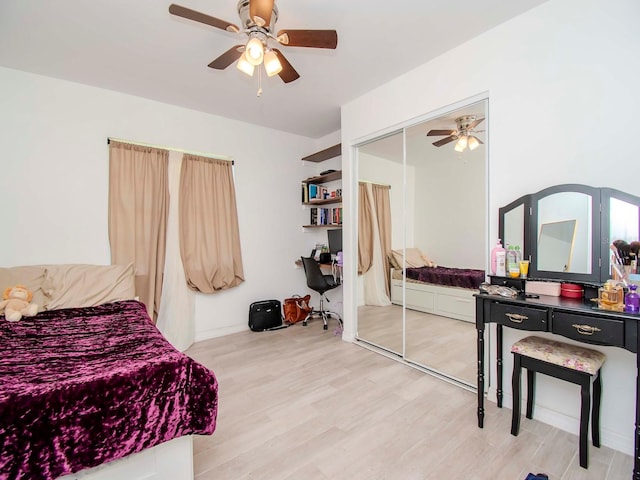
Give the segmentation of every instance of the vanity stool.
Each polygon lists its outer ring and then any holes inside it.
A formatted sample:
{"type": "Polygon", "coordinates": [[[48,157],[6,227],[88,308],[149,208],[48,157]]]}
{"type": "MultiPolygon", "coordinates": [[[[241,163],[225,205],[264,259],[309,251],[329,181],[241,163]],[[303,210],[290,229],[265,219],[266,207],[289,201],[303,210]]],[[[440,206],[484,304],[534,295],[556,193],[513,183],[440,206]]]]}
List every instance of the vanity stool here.
{"type": "Polygon", "coordinates": [[[532,420],[535,389],[535,373],[538,372],[576,384],[581,386],[581,407],[579,437],[579,458],[581,467],[588,468],[588,445],[587,440],[589,413],[591,406],[591,380],[594,376],[593,387],[593,407],[591,411],[592,442],[595,447],[600,447],[599,426],[599,414],[601,394],[601,386],[600,369],[607,357],[601,352],[570,344],[533,336],[529,336],[515,343],[511,348],[514,358],[512,381],[513,404],[511,434],[517,436],[519,432],[520,416],[520,380],[522,367],[527,369],[527,406],[526,417],[532,420]]]}

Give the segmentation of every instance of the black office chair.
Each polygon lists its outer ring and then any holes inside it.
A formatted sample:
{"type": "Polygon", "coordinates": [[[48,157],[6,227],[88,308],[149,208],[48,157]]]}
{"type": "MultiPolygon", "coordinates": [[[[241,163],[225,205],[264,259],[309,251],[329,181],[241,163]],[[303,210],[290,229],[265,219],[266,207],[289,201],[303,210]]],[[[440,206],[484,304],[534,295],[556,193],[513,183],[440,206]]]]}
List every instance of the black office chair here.
{"type": "Polygon", "coordinates": [[[341,285],[335,281],[333,275],[327,275],[323,274],[318,263],[312,257],[301,257],[306,277],[308,287],[320,294],[320,305],[319,309],[313,309],[303,321],[303,326],[307,325],[308,320],[314,317],[322,317],[323,321],[323,329],[328,330],[328,317],[336,318],[342,327],[342,318],[336,313],[324,309],[324,300],[329,301],[325,296],[325,292],[333,289],[341,285]]]}

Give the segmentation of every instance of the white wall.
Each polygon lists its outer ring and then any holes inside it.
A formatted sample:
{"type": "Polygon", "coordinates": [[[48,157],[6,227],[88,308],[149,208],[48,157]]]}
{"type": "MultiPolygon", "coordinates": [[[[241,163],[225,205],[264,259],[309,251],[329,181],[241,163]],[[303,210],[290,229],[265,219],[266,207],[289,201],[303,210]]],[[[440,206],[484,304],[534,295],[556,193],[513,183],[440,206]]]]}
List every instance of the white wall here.
{"type": "Polygon", "coordinates": [[[254,301],[274,298],[280,300],[293,294],[307,292],[303,270],[294,265],[295,258],[307,252],[300,199],[300,181],[308,176],[301,158],[338,142],[337,134],[325,139],[334,143],[320,144],[310,139],[114,92],[12,70],[0,68],[0,143],[3,147],[0,198],[3,226],[0,244],[0,266],[41,263],[87,263],[108,264],[110,260],[107,224],[108,168],[107,137],[230,156],[235,160],[235,177],[244,269],[246,281],[236,288],[211,295],[198,295],[196,302],[196,338],[201,339],[246,329],[249,304],[254,301]]]}
{"type": "MultiPolygon", "coordinates": [[[[637,172],[638,146],[633,133],[640,107],[638,84],[640,65],[636,58],[640,45],[640,3],[636,0],[551,0],[541,6],[514,19],[343,106],[342,113],[343,164],[346,214],[354,215],[352,152],[350,146],[391,130],[418,117],[485,92],[489,94],[488,140],[489,156],[489,203],[488,222],[489,248],[495,244],[498,208],[523,195],[555,184],[574,183],[613,187],[636,195],[640,194],[637,172]]],[[[634,354],[619,349],[601,348],[609,356],[603,371],[602,442],[632,455],[636,367],[634,354]]],[[[539,384],[537,418],[577,433],[578,390],[566,384],[541,377],[539,384]]],[[[357,276],[352,260],[345,270],[345,339],[353,338],[356,307],[351,290],[357,276]]],[[[344,230],[344,248],[355,252],[354,229],[348,224],[344,230]]],[[[511,344],[523,335],[506,328],[505,345],[511,344]]],[[[505,372],[511,372],[511,357],[505,358],[505,372]]],[[[509,395],[509,382],[504,382],[509,395]]],[[[496,398],[494,389],[489,397],[496,398]]]]}

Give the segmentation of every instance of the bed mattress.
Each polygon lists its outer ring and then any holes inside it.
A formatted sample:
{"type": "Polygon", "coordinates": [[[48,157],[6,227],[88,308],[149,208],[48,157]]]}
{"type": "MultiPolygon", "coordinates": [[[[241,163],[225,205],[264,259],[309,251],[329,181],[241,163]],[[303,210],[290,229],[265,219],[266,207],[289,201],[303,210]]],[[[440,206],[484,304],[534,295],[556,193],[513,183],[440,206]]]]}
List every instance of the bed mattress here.
{"type": "Polygon", "coordinates": [[[52,479],[141,451],[180,436],[192,434],[211,434],[215,430],[218,404],[217,383],[214,373],[172,347],[164,338],[149,318],[142,302],[124,301],[86,308],[77,308],[43,312],[34,317],[13,323],[0,318],[0,479],[52,479]]]}

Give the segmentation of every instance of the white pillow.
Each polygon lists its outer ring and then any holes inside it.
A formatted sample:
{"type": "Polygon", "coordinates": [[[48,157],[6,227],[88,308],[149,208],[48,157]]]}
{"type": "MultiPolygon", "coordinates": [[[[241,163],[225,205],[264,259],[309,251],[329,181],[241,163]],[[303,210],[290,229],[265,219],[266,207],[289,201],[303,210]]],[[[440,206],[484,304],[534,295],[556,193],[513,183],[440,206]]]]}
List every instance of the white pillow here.
{"type": "Polygon", "coordinates": [[[132,263],[126,266],[118,265],[108,265],[64,264],[46,266],[45,277],[42,288],[46,297],[45,306],[48,310],[79,307],[89,307],[117,301],[135,299],[134,267],[132,263]]]}
{"type": "Polygon", "coordinates": [[[417,248],[407,248],[404,250],[405,254],[404,257],[401,249],[396,250],[392,250],[392,253],[399,265],[403,265],[403,256],[406,262],[406,267],[409,268],[429,267],[433,267],[438,266],[427,257],[417,248]]]}

